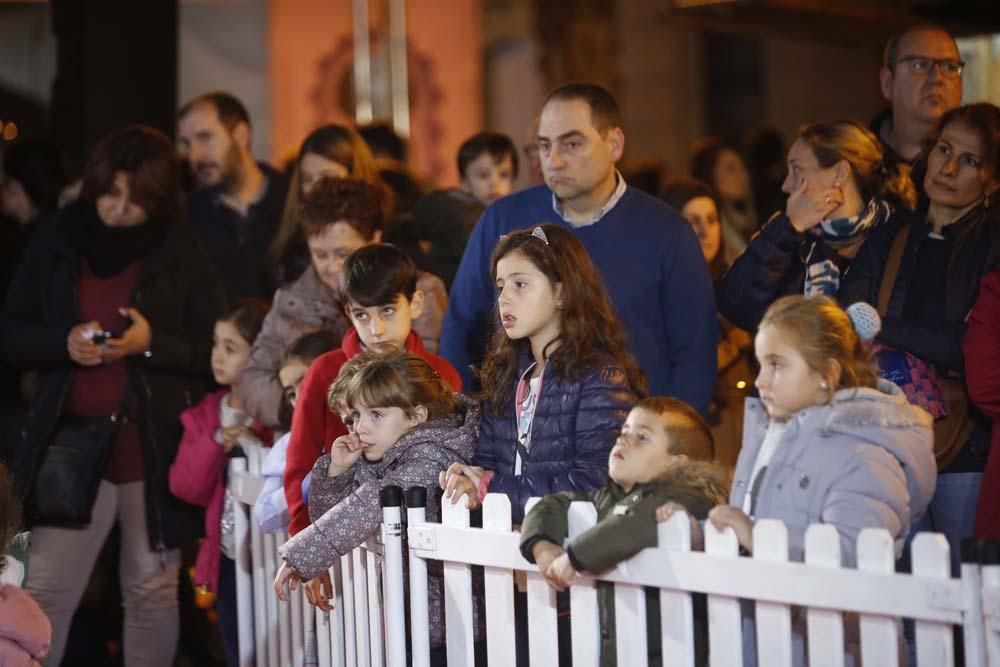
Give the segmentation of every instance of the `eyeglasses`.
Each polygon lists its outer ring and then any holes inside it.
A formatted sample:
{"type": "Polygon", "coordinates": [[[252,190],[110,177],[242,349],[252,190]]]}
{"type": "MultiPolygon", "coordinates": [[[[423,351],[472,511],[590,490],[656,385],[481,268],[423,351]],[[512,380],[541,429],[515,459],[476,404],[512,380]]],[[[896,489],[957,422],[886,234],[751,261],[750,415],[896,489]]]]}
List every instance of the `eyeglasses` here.
{"type": "Polygon", "coordinates": [[[949,58],[943,59],[938,59],[921,56],[906,56],[898,59],[895,64],[906,63],[912,73],[922,75],[930,73],[934,66],[937,65],[942,75],[951,78],[960,76],[965,65],[963,61],[949,58]]]}

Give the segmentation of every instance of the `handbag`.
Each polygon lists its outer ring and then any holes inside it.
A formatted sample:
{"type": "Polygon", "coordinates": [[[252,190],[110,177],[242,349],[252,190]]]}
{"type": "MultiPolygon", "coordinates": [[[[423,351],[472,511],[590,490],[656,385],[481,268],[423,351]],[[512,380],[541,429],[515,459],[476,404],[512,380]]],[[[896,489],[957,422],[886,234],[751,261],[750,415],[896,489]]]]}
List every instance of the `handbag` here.
{"type": "MultiPolygon", "coordinates": [[[[953,379],[937,375],[937,381],[940,397],[944,405],[943,416],[936,416],[933,425],[934,438],[933,449],[938,469],[943,470],[954,461],[972,434],[975,424],[971,416],[971,407],[964,381],[960,379],[953,379]]],[[[890,299],[902,258],[909,232],[908,224],[898,232],[890,251],[883,274],[878,296],[878,313],[885,320],[890,299]]],[[[886,377],[885,369],[882,376],[886,377]]]]}
{"type": "Polygon", "coordinates": [[[107,417],[94,418],[65,415],[60,418],[43,456],[43,460],[36,474],[28,503],[28,515],[33,525],[47,525],[65,527],[83,527],[90,523],[93,506],[119,429],[126,419],[117,413],[107,417]]]}

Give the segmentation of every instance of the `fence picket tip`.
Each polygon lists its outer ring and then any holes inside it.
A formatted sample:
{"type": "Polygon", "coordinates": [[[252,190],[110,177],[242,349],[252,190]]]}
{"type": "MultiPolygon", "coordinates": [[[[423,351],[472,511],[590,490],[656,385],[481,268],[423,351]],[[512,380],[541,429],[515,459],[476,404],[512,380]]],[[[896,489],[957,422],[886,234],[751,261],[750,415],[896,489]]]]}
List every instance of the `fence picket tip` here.
{"type": "Polygon", "coordinates": [[[1000,541],[994,540],[983,540],[979,546],[979,562],[983,565],[1000,565],[1000,541]]]}
{"type": "Polygon", "coordinates": [[[389,485],[381,488],[379,495],[381,507],[401,507],[403,499],[403,490],[397,485],[389,485]]]}
{"type": "Polygon", "coordinates": [[[422,486],[410,486],[405,492],[405,502],[407,507],[411,508],[426,507],[427,501],[427,489],[422,486]]]}
{"type": "Polygon", "coordinates": [[[506,494],[498,494],[494,493],[486,495],[482,503],[483,529],[496,532],[510,532],[512,528],[510,500],[506,494]]]}
{"type": "Polygon", "coordinates": [[[659,523],[657,527],[658,547],[674,550],[690,550],[691,540],[690,515],[685,511],[677,511],[665,522],[659,523]]]}

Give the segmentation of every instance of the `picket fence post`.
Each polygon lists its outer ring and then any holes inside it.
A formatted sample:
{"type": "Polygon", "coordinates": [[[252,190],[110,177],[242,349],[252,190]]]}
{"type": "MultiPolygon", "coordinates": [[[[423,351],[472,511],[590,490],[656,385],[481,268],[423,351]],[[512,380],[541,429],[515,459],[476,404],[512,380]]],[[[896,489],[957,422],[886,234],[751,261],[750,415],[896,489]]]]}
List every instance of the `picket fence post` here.
{"type": "MultiPolygon", "coordinates": [[[[303,603],[298,599],[294,597],[289,600],[289,609],[291,621],[290,630],[291,634],[292,656],[292,665],[300,665],[304,664],[305,658],[305,639],[303,619],[303,603]]],[[[290,538],[285,532],[282,542],[286,541],[290,538]]]]}
{"type": "MultiPolygon", "coordinates": [[[[709,657],[711,667],[743,667],[743,635],[741,608],[739,599],[735,597],[715,595],[709,595],[707,600],[709,632],[709,657]]],[[[734,531],[728,527],[723,531],[718,531],[711,522],[706,521],[704,527],[705,552],[711,555],[732,558],[739,558],[739,545],[734,531]]],[[[719,575],[725,578],[726,572],[719,575]]]]}
{"type": "Polygon", "coordinates": [[[982,580],[979,559],[980,553],[978,541],[972,537],[962,541],[960,549],[960,573],[965,614],[963,625],[963,647],[966,667],[986,667],[986,652],[982,598],[982,580]]]}
{"type": "MultiPolygon", "coordinates": [[[[888,616],[860,615],[860,632],[862,665],[896,665],[899,661],[899,653],[897,619],[888,616]]],[[[857,570],[885,574],[895,573],[895,555],[893,538],[884,530],[866,528],[860,532],[857,541],[857,570]]]]}
{"type": "MultiPolygon", "coordinates": [[[[250,519],[243,503],[234,503],[234,539],[236,555],[235,567],[237,600],[238,650],[240,667],[254,667],[254,622],[253,565],[249,546],[250,534],[250,519]]],[[[242,458],[232,458],[229,463],[230,480],[247,473],[247,460],[242,458]]]]}
{"type": "MultiPolygon", "coordinates": [[[[659,595],[661,620],[662,653],[665,661],[669,658],[669,664],[678,667],[695,667],[695,630],[692,598],[689,592],[678,590],[660,589],[659,595]]],[[[689,515],[685,512],[677,512],[666,522],[658,524],[658,540],[659,548],[668,551],[691,552],[691,531],[689,515]]]]}
{"type": "MultiPolygon", "coordinates": [[[[486,621],[487,655],[489,667],[515,667],[516,659],[515,650],[514,580],[510,570],[490,567],[485,567],[484,572],[484,585],[486,621]]],[[[511,508],[510,500],[506,494],[487,494],[483,501],[483,530],[498,533],[510,533],[512,529],[511,508]]]]}
{"type": "MultiPolygon", "coordinates": [[[[791,667],[793,660],[792,655],[791,610],[789,605],[785,604],[757,601],[755,607],[758,664],[779,667],[791,667]]],[[[788,535],[786,527],[781,521],[770,519],[762,519],[755,522],[753,530],[753,557],[761,561],[781,563],[788,563],[788,535]]]]}
{"type": "Polygon", "coordinates": [[[1000,667],[1000,541],[989,541],[981,544],[980,551],[981,574],[982,580],[982,602],[984,622],[984,630],[986,637],[987,663],[990,667],[1000,667]]]}
{"type": "MultiPolygon", "coordinates": [[[[842,612],[831,610],[808,608],[806,613],[808,638],[809,660],[810,667],[841,667],[845,664],[844,657],[844,621],[842,612]]],[[[811,566],[835,569],[841,569],[842,565],[840,538],[835,526],[827,524],[813,524],[808,527],[805,536],[805,563],[811,566]]]]}
{"type": "Polygon", "coordinates": [[[407,510],[407,526],[410,533],[409,540],[410,551],[408,555],[409,575],[410,609],[411,657],[412,667],[429,667],[430,663],[427,565],[425,560],[417,556],[413,550],[414,529],[426,524],[426,507],[427,491],[425,487],[415,486],[406,490],[405,499],[407,510]]]}
{"type": "MultiPolygon", "coordinates": [[[[471,566],[462,563],[444,562],[443,569],[445,592],[445,619],[447,630],[446,646],[448,665],[474,665],[474,642],[471,566]]],[[[441,497],[441,516],[443,525],[464,528],[470,527],[470,514],[463,497],[459,502],[452,502],[441,497]]]]}
{"type": "MultiPolygon", "coordinates": [[[[598,667],[600,659],[600,640],[601,634],[596,581],[578,581],[569,591],[571,614],[570,618],[572,650],[572,662],[575,667],[598,667]]],[[[568,538],[571,541],[596,524],[597,514],[595,506],[589,502],[575,502],[570,505],[567,518],[568,538]]]]}
{"type": "Polygon", "coordinates": [[[352,567],[351,572],[353,587],[355,646],[355,664],[359,667],[372,667],[369,640],[369,617],[367,607],[368,591],[367,565],[364,550],[360,548],[354,548],[349,555],[352,567]]]}
{"type": "MultiPolygon", "coordinates": [[[[536,568],[526,573],[529,663],[533,665],[554,665],[558,663],[558,643],[553,639],[558,637],[556,593],[548,584],[536,568]]],[[[535,497],[528,500],[525,507],[525,516],[541,499],[535,497]]]]}
{"type": "Polygon", "coordinates": [[[640,585],[615,582],[614,587],[615,625],[616,651],[618,664],[639,667],[646,667],[648,663],[648,647],[645,596],[645,589],[640,585]]]}
{"type": "MultiPolygon", "coordinates": [[[[948,542],[942,534],[925,532],[916,534],[911,544],[912,568],[914,576],[946,580],[950,578],[951,564],[948,542]]],[[[915,624],[917,660],[919,665],[954,665],[953,629],[950,624],[917,620],[915,624]]]]}
{"type": "MultiPolygon", "coordinates": [[[[387,667],[406,667],[405,605],[403,565],[402,514],[403,490],[398,486],[385,486],[380,492],[380,500],[383,512],[382,537],[383,548],[384,618],[386,650],[385,654],[387,667]]],[[[380,623],[377,628],[381,634],[382,628],[380,623]]]]}

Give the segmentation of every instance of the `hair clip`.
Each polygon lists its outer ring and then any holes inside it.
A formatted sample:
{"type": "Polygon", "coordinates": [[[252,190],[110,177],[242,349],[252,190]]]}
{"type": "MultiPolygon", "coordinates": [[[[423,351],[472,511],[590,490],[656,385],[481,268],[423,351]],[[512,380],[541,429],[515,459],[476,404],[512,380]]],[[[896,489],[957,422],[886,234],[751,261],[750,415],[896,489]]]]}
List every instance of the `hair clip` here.
{"type": "Polygon", "coordinates": [[[539,239],[543,241],[546,245],[550,245],[549,244],[547,237],[544,231],[541,226],[537,226],[531,231],[531,236],[539,239]]]}
{"type": "MultiPolygon", "coordinates": [[[[540,240],[544,242],[548,247],[549,242],[545,233],[541,226],[537,226],[531,231],[531,236],[540,240]]],[[[503,243],[510,235],[508,234],[501,234],[498,240],[503,243]]]]}

